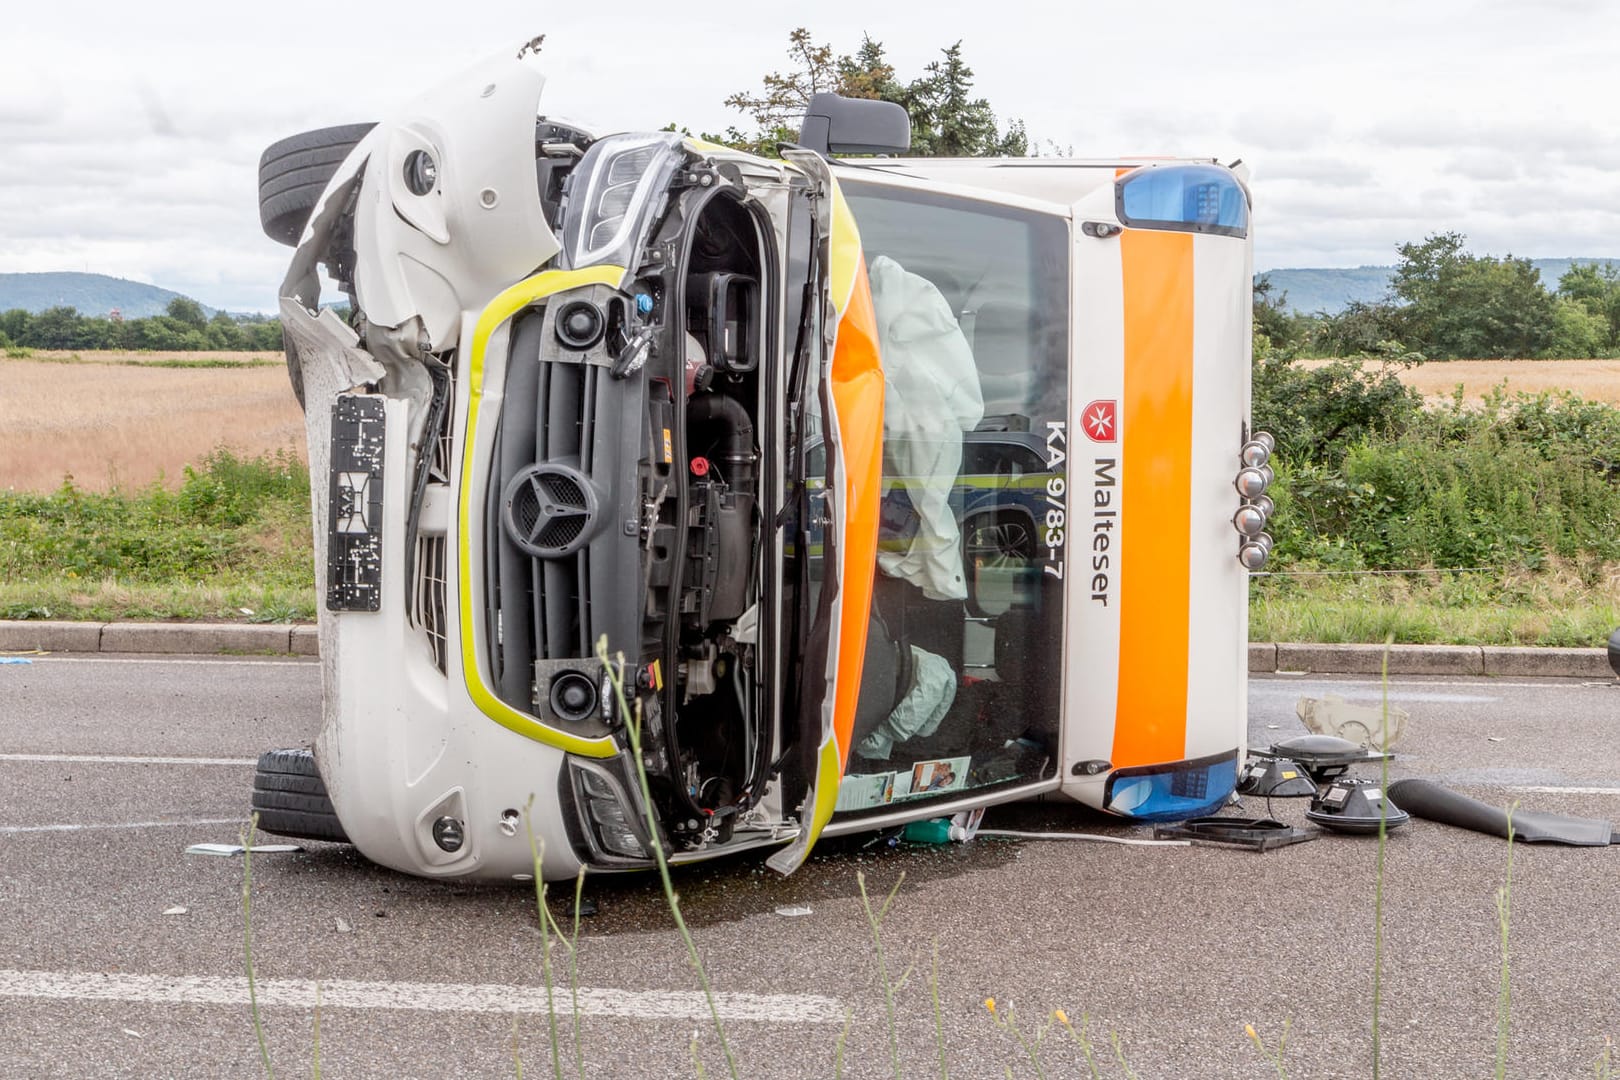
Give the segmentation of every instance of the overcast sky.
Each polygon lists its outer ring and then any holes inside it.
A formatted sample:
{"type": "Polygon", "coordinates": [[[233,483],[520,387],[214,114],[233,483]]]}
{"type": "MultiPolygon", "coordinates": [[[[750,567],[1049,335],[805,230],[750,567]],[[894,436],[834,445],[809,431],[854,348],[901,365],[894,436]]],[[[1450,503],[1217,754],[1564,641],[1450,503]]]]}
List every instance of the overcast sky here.
{"type": "Polygon", "coordinates": [[[375,118],[450,70],[544,32],[548,81],[541,110],[593,122],[601,132],[680,123],[698,131],[745,123],[721,101],[784,65],[787,31],[802,23],[840,52],[853,52],[864,33],[883,43],[902,78],[914,77],[939,48],[958,39],[999,119],[1023,118],[1032,136],[1083,155],[1182,154],[1245,159],[1254,171],[1257,268],[1390,264],[1396,244],[1444,229],[1466,232],[1473,252],[1538,256],[1620,256],[1620,5],[1593,0],[1437,0],[1338,4],[1161,0],[1155,4],[830,0],[814,5],[679,4],[391,2],[239,5],[207,2],[53,0],[7,7],[0,84],[0,271],[88,270],[152,282],[231,310],[270,310],[289,252],[263,237],[256,216],[256,158],[269,141],[308,128],[375,118]]]}

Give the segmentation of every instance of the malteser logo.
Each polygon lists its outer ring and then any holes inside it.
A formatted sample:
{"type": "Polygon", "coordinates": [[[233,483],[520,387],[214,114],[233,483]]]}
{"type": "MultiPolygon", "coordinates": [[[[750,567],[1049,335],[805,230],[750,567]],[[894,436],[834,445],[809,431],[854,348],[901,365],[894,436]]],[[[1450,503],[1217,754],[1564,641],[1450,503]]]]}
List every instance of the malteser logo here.
{"type": "Polygon", "coordinates": [[[1088,404],[1082,414],[1082,425],[1086,435],[1093,441],[1107,443],[1115,442],[1117,437],[1116,416],[1116,402],[1112,400],[1098,400],[1088,404]]]}

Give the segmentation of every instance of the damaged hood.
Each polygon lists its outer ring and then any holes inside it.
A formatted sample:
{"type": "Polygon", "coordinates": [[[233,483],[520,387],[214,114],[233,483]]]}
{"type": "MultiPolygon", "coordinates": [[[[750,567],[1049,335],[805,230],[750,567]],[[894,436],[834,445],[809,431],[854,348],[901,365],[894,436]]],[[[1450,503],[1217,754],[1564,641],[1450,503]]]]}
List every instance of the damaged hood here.
{"type": "Polygon", "coordinates": [[[328,186],[299,247],[281,294],[308,309],[320,302],[316,264],[330,259],[335,245],[352,244],[352,273],[357,302],[370,325],[395,331],[415,329],[418,349],[440,352],[457,344],[462,312],[477,312],[505,288],[552,260],[561,246],[544,219],[535,166],[535,124],[544,78],[532,53],[518,60],[506,55],[485,60],[434,87],[379,124],[356,146],[328,186]]]}

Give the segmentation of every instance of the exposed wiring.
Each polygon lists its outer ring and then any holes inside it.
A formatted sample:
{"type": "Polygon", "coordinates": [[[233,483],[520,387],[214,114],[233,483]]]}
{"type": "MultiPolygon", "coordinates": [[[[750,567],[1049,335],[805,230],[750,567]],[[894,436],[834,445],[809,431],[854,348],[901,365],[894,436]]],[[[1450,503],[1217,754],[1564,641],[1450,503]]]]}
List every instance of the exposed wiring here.
{"type": "Polygon", "coordinates": [[[1191,846],[1191,840],[1163,840],[1122,837],[1099,834],[1052,832],[1036,832],[980,828],[975,835],[982,837],[986,836],[1021,839],[1048,840],[1069,840],[1092,841],[1134,846],[1191,846]]]}

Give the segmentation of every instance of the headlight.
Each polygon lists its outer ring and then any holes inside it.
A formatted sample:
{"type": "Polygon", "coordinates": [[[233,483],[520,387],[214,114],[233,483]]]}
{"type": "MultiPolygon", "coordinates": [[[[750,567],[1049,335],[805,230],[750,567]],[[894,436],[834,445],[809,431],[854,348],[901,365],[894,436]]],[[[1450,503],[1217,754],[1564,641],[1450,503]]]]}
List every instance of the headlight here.
{"type": "Polygon", "coordinates": [[[597,264],[628,266],[636,250],[641,247],[672,176],[683,158],[682,136],[673,132],[650,135],[616,135],[595,141],[570,176],[563,211],[563,249],[573,270],[597,264]]]}
{"type": "Polygon", "coordinates": [[[601,853],[630,859],[645,860],[649,855],[637,825],[638,819],[620,784],[598,768],[582,766],[576,760],[571,769],[575,791],[575,800],[580,810],[581,826],[587,833],[591,846],[601,853]]]}

